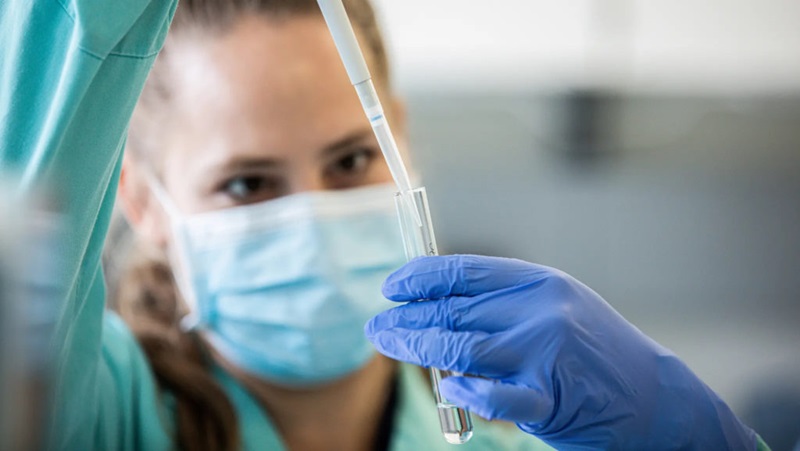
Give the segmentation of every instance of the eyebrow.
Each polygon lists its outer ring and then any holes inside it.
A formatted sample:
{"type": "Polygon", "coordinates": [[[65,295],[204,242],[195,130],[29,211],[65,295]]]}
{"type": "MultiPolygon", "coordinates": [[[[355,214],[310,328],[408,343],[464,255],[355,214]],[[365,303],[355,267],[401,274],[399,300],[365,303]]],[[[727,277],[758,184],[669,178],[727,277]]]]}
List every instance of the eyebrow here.
{"type": "MultiPolygon", "coordinates": [[[[279,159],[250,156],[244,156],[240,157],[236,157],[219,167],[218,172],[223,173],[239,172],[247,170],[260,170],[281,168],[284,164],[279,159]]],[[[372,136],[372,132],[371,128],[367,128],[349,133],[342,138],[324,147],[319,154],[324,157],[328,156],[347,149],[360,142],[372,136]]]]}
{"type": "Polygon", "coordinates": [[[220,167],[221,172],[227,173],[232,172],[237,172],[246,170],[261,169],[273,169],[281,166],[280,161],[271,158],[255,157],[237,157],[226,163],[220,167]]]}
{"type": "Polygon", "coordinates": [[[372,128],[366,128],[351,133],[340,139],[324,147],[321,153],[322,156],[326,156],[348,148],[372,136],[372,128]]]}

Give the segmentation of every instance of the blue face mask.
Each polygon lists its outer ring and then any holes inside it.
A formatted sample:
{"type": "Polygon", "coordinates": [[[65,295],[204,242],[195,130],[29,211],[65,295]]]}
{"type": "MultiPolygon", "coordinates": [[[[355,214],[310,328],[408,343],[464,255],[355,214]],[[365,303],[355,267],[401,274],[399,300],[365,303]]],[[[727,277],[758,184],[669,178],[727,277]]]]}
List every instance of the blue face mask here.
{"type": "Polygon", "coordinates": [[[287,385],[311,385],[334,380],[362,368],[374,354],[374,349],[364,336],[363,325],[374,315],[393,306],[381,296],[380,287],[386,276],[406,262],[393,200],[394,186],[380,185],[341,191],[307,192],[257,204],[187,216],[179,214],[159,186],[155,189],[170,214],[174,238],[172,250],[176,280],[190,307],[187,326],[200,328],[215,349],[229,361],[249,372],[271,381],[287,385]]]}

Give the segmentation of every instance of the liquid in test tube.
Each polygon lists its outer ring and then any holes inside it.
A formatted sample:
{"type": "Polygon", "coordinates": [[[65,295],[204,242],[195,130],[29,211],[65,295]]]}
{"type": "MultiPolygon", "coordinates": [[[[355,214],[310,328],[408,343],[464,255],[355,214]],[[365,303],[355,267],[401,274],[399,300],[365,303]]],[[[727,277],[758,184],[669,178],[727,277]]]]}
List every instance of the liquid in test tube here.
{"type": "MultiPolygon", "coordinates": [[[[426,191],[424,187],[397,193],[395,197],[395,203],[398,211],[406,254],[408,260],[421,256],[430,256],[439,255],[432,227],[426,191]],[[417,211],[408,211],[414,207],[417,211]]],[[[448,401],[440,392],[440,380],[453,375],[459,376],[461,374],[433,368],[429,368],[443,437],[451,444],[463,444],[470,440],[474,431],[471,416],[469,412],[456,406],[448,401]]]]}

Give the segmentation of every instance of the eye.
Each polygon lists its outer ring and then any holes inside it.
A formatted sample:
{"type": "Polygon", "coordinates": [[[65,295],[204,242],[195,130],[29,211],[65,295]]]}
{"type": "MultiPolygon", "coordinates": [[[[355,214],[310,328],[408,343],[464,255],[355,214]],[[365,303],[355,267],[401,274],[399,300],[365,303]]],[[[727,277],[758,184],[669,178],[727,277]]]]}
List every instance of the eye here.
{"type": "Polygon", "coordinates": [[[279,196],[280,181],[274,178],[261,175],[249,175],[247,176],[238,176],[230,179],[222,185],[221,191],[237,204],[248,204],[268,200],[279,196]]]}
{"type": "Polygon", "coordinates": [[[332,162],[326,169],[326,177],[333,188],[345,188],[352,187],[367,183],[367,178],[371,168],[378,154],[377,150],[369,148],[360,148],[346,153],[332,162]]]}

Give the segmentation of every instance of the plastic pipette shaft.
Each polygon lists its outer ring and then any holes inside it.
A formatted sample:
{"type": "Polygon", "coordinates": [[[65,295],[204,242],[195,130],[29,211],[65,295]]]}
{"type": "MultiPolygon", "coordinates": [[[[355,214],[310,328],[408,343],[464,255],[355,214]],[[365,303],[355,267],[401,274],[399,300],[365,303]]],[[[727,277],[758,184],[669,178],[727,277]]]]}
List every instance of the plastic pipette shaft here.
{"type": "Polygon", "coordinates": [[[401,192],[408,192],[412,188],[409,177],[397,145],[385,116],[384,111],[371,79],[371,76],[354,32],[350,23],[345,9],[341,0],[317,0],[351,82],[355,88],[362,105],[364,111],[372,126],[382,152],[395,182],[401,192]]]}
{"type": "Polygon", "coordinates": [[[357,92],[362,103],[363,108],[366,115],[369,120],[391,173],[400,191],[405,192],[412,189],[409,177],[390,127],[378,98],[377,93],[371,80],[367,80],[355,86],[357,92]]]}

